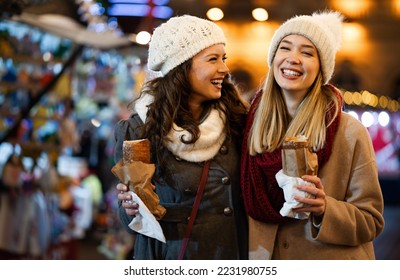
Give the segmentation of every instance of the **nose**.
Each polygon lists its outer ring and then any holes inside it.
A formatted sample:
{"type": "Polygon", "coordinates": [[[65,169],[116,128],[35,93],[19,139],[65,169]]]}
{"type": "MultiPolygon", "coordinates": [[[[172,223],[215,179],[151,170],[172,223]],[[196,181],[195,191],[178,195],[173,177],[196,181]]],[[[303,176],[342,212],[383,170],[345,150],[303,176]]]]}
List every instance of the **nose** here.
{"type": "Polygon", "coordinates": [[[221,62],[219,67],[218,70],[220,73],[229,73],[229,69],[225,62],[221,62]]]}
{"type": "Polygon", "coordinates": [[[289,64],[298,64],[300,63],[299,54],[296,52],[291,52],[288,56],[286,60],[289,64]]]}

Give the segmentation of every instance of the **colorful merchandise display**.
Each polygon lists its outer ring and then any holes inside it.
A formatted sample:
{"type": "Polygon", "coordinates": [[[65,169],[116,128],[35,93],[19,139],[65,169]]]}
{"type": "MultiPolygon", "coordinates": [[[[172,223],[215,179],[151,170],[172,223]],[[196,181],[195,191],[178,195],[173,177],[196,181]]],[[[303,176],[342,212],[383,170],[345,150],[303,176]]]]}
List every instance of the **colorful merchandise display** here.
{"type": "Polygon", "coordinates": [[[35,98],[58,74],[77,46],[76,42],[63,38],[28,25],[12,21],[2,20],[0,24],[0,139],[0,170],[2,175],[0,181],[0,259],[79,259],[77,244],[86,238],[91,238],[94,231],[99,245],[99,253],[110,259],[122,259],[130,249],[131,237],[121,233],[113,209],[116,199],[112,194],[115,178],[109,171],[113,163],[113,146],[111,134],[115,121],[128,112],[125,104],[136,95],[137,84],[142,82],[144,69],[139,50],[133,48],[102,50],[86,46],[68,69],[60,76],[55,84],[37,103],[33,104],[35,98]],[[9,135],[9,130],[19,122],[16,132],[9,135]],[[29,110],[26,117],[19,120],[29,110]]]}

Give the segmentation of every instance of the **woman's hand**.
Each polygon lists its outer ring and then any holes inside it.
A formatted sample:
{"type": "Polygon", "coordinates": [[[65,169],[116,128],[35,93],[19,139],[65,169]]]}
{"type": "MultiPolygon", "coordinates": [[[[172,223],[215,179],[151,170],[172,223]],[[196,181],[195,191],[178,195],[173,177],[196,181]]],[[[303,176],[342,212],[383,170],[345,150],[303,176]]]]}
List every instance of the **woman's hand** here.
{"type": "Polygon", "coordinates": [[[307,198],[299,197],[295,196],[294,198],[296,201],[304,203],[304,207],[297,208],[292,210],[299,212],[309,212],[316,216],[322,216],[325,212],[326,204],[324,188],[319,177],[309,175],[305,175],[301,177],[303,180],[314,184],[316,186],[310,186],[300,185],[296,187],[300,190],[306,192],[312,195],[312,198],[307,198]]]}
{"type": "Polygon", "coordinates": [[[118,193],[117,197],[120,202],[121,200],[121,206],[124,208],[127,215],[133,216],[139,213],[139,209],[138,211],[139,206],[137,203],[132,201],[132,197],[128,192],[128,186],[125,185],[121,183],[118,183],[116,187],[118,193]]]}

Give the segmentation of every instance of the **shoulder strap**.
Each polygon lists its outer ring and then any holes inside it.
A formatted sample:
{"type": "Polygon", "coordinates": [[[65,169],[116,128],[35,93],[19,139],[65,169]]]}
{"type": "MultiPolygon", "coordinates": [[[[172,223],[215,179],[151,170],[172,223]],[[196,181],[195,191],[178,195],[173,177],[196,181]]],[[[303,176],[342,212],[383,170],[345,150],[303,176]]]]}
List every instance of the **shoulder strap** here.
{"type": "Polygon", "coordinates": [[[208,176],[208,172],[210,164],[210,160],[207,160],[204,165],[200,181],[195,200],[193,206],[186,229],[184,238],[182,242],[178,256],[178,260],[182,260],[188,243],[194,222],[195,219],[197,215],[198,209],[207,180],[208,176]]]}

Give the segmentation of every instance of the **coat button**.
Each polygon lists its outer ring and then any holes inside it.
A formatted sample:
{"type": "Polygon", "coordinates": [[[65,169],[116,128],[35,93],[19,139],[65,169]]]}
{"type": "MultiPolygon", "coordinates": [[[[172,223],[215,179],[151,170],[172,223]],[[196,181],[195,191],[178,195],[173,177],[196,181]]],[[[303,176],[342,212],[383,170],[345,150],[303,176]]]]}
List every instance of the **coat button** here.
{"type": "Polygon", "coordinates": [[[224,215],[227,216],[231,216],[233,211],[232,212],[232,208],[228,207],[227,207],[225,208],[224,209],[224,215]]]}
{"type": "Polygon", "coordinates": [[[283,248],[288,249],[289,247],[289,243],[286,241],[284,241],[283,244],[283,248]]]}
{"type": "Polygon", "coordinates": [[[189,195],[193,194],[192,190],[190,188],[186,188],[184,191],[184,194],[189,195]]]}
{"type": "Polygon", "coordinates": [[[220,153],[224,155],[226,155],[228,153],[228,149],[226,145],[222,145],[220,149],[220,153]]]}
{"type": "Polygon", "coordinates": [[[226,176],[227,177],[223,177],[221,180],[222,184],[226,185],[230,183],[230,178],[226,176]]]}

